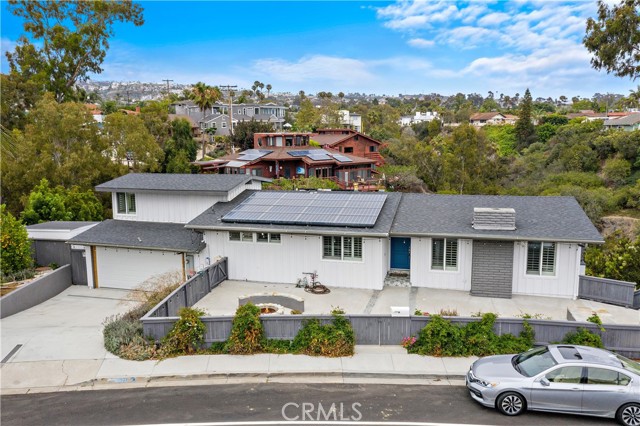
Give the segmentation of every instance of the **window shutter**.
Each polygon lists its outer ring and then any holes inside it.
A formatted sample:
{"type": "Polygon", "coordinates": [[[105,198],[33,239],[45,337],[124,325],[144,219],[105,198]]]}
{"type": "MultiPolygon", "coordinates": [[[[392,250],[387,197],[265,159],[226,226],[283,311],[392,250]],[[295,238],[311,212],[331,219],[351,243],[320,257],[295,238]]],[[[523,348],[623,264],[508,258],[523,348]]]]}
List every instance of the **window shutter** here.
{"type": "Polygon", "coordinates": [[[454,240],[446,239],[446,268],[457,269],[458,244],[458,240],[454,240]]]}
{"type": "Polygon", "coordinates": [[[354,237],[353,240],[353,258],[356,259],[361,260],[363,256],[362,251],[362,238],[360,237],[354,237]]]}
{"type": "Polygon", "coordinates": [[[126,204],[125,193],[117,193],[117,212],[120,213],[126,213],[126,204]]]}
{"type": "Polygon", "coordinates": [[[542,262],[541,275],[553,275],[555,272],[555,243],[543,243],[542,252],[542,262]]]}
{"type": "Polygon", "coordinates": [[[444,269],[444,239],[432,239],[432,269],[444,269]]]}
{"type": "Polygon", "coordinates": [[[527,274],[540,274],[540,265],[541,243],[539,242],[528,242],[527,261],[527,274]]]}
{"type": "Polygon", "coordinates": [[[128,213],[135,213],[136,211],[136,207],[135,194],[126,194],[128,195],[127,210],[128,213]]]}

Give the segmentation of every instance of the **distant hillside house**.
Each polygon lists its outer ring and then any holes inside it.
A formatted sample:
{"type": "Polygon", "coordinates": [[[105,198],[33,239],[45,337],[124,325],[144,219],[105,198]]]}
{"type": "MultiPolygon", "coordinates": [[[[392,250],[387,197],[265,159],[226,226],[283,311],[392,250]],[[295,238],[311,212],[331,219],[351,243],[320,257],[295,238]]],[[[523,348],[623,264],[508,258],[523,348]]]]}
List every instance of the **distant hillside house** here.
{"type": "Polygon", "coordinates": [[[482,127],[486,125],[501,125],[506,123],[507,117],[501,113],[497,112],[486,112],[484,113],[476,113],[471,116],[469,121],[471,125],[478,127],[482,127]]]}
{"type": "Polygon", "coordinates": [[[347,110],[340,110],[339,112],[341,121],[340,123],[343,127],[360,132],[362,131],[362,120],[361,115],[356,113],[352,113],[347,110]]]}
{"type": "Polygon", "coordinates": [[[438,113],[434,111],[421,112],[417,111],[414,116],[402,116],[399,121],[400,126],[407,126],[418,123],[429,122],[438,119],[438,113]]]}
{"type": "Polygon", "coordinates": [[[185,115],[194,118],[202,130],[216,128],[215,136],[225,136],[230,134],[229,129],[229,115],[231,116],[234,128],[239,122],[254,121],[273,124],[274,130],[282,130],[285,123],[285,115],[288,108],[274,103],[258,104],[254,103],[248,104],[232,104],[232,109],[231,114],[229,114],[229,105],[222,103],[213,104],[211,108],[206,110],[204,120],[202,116],[202,112],[193,101],[187,100],[173,103],[176,115],[185,115]]]}
{"type": "Polygon", "coordinates": [[[613,129],[618,129],[630,132],[636,130],[640,130],[640,113],[633,113],[624,117],[616,118],[611,118],[605,121],[603,124],[606,128],[613,129]]]}

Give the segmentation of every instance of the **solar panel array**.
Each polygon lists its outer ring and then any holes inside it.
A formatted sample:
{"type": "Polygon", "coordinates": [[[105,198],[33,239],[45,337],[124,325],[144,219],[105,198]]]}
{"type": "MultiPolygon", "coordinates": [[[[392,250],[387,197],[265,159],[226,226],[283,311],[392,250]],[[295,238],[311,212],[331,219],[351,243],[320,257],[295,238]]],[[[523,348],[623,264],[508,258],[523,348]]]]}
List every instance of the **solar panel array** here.
{"type": "Polygon", "coordinates": [[[386,194],[341,193],[323,192],[265,192],[255,193],[222,218],[223,222],[305,225],[329,226],[371,227],[375,224],[386,199],[386,194]]]}
{"type": "Polygon", "coordinates": [[[296,150],[288,151],[288,154],[294,157],[307,157],[314,161],[327,161],[333,158],[340,162],[352,162],[352,159],[346,156],[336,153],[332,153],[327,151],[323,149],[313,149],[311,150],[296,150]]]}
{"type": "Polygon", "coordinates": [[[238,160],[243,161],[253,161],[263,157],[271,153],[272,151],[270,150],[266,150],[251,149],[243,151],[240,155],[239,154],[238,160]]]}

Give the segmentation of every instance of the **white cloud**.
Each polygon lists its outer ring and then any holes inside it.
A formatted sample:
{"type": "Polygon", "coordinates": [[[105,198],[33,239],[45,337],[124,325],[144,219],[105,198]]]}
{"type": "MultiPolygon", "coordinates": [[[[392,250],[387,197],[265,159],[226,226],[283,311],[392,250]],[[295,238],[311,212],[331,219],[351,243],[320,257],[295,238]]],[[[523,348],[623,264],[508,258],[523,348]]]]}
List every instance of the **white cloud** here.
{"type": "Polygon", "coordinates": [[[374,77],[370,72],[366,63],[357,59],[336,57],[323,55],[312,55],[303,57],[297,61],[293,62],[282,59],[274,59],[270,58],[257,60],[254,64],[253,70],[276,79],[294,82],[307,82],[315,79],[327,81],[338,81],[345,84],[358,83],[364,80],[370,80],[374,77]]]}
{"type": "Polygon", "coordinates": [[[512,18],[509,14],[501,12],[494,13],[490,13],[485,15],[477,21],[480,26],[489,26],[498,25],[505,21],[506,21],[512,18]]]}
{"type": "Polygon", "coordinates": [[[419,48],[427,48],[431,47],[435,45],[435,41],[431,40],[427,40],[422,38],[411,38],[407,43],[411,46],[419,48]]]}

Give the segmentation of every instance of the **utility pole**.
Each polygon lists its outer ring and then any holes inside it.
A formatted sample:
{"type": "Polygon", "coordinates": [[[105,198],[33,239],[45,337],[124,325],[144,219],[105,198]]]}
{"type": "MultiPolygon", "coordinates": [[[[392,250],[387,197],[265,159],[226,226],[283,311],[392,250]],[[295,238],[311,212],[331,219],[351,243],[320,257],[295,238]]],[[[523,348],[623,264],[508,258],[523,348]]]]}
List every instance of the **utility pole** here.
{"type": "Polygon", "coordinates": [[[228,95],[229,99],[229,131],[231,136],[233,136],[233,125],[232,116],[233,116],[232,109],[233,111],[232,104],[234,94],[234,90],[237,90],[237,85],[220,85],[217,87],[219,87],[221,91],[226,91],[228,95]]]}
{"type": "Polygon", "coordinates": [[[173,81],[172,79],[164,79],[161,81],[166,82],[167,87],[166,89],[166,93],[167,97],[169,95],[170,87],[170,82],[174,82],[173,81]]]}

